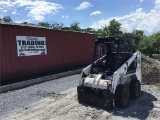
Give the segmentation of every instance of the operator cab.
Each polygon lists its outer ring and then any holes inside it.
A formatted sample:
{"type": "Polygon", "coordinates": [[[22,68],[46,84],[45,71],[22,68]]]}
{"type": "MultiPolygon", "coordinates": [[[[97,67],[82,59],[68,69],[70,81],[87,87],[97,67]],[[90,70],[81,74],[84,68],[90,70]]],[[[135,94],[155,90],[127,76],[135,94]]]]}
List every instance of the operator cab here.
{"type": "Polygon", "coordinates": [[[95,41],[94,49],[93,53],[92,62],[91,72],[92,74],[96,73],[106,73],[108,75],[113,75],[114,72],[121,66],[131,57],[133,53],[132,52],[132,42],[130,38],[116,37],[107,37],[103,38],[96,38],[95,41]]]}

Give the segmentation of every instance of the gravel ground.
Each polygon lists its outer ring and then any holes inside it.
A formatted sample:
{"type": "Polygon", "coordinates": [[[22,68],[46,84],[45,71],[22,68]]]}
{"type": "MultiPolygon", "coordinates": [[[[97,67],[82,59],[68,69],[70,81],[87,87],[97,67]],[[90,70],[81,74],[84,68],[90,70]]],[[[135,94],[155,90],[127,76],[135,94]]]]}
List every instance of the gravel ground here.
{"type": "Polygon", "coordinates": [[[32,86],[22,89],[6,93],[0,94],[0,120],[70,120],[74,119],[81,120],[88,119],[86,120],[93,119],[102,119],[100,120],[107,119],[125,120],[132,119],[155,119],[160,120],[160,87],[153,85],[142,85],[141,97],[136,100],[131,100],[127,108],[122,109],[120,108],[115,108],[112,110],[108,111],[92,106],[86,104],[78,103],[77,100],[76,87],[80,78],[80,74],[74,75],[47,82],[32,86]]]}
{"type": "Polygon", "coordinates": [[[19,112],[29,108],[32,106],[38,105],[45,101],[46,100],[45,98],[51,97],[55,100],[60,97],[64,95],[60,93],[62,92],[62,93],[78,85],[79,77],[81,75],[75,75],[63,78],[62,78],[55,80],[46,82],[36,85],[31,86],[26,88],[13,91],[5,93],[0,94],[0,120],[4,117],[9,115],[11,114],[15,114],[19,112]]]}
{"type": "Polygon", "coordinates": [[[156,60],[155,61],[160,64],[160,61],[156,60]]]}

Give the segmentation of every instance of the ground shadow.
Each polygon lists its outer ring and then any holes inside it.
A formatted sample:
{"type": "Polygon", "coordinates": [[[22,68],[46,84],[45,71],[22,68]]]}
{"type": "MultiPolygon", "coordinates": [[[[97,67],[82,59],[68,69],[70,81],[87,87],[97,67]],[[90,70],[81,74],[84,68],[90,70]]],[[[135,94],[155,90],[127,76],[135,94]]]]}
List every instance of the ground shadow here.
{"type": "MultiPolygon", "coordinates": [[[[156,97],[151,94],[144,91],[143,92],[142,90],[141,95],[138,99],[131,99],[127,107],[125,108],[121,108],[115,107],[111,110],[104,110],[110,113],[115,116],[118,116],[127,117],[125,118],[130,117],[135,118],[143,120],[147,118],[148,117],[150,112],[154,107],[153,101],[156,101],[157,99],[156,97]]],[[[93,108],[101,109],[101,108],[93,106],[94,105],[91,105],[83,103],[80,102],[80,104],[84,105],[85,106],[89,106],[93,108]]],[[[110,118],[112,116],[109,116],[105,119],[108,119],[108,117],[110,118]]]]}
{"type": "Polygon", "coordinates": [[[157,99],[156,97],[149,93],[143,91],[142,90],[141,95],[138,99],[134,100],[130,100],[128,107],[124,108],[119,108],[117,107],[110,111],[107,112],[111,112],[111,113],[116,116],[131,117],[140,119],[144,119],[143,120],[147,118],[148,117],[150,112],[154,107],[153,101],[156,101],[157,99]]]}

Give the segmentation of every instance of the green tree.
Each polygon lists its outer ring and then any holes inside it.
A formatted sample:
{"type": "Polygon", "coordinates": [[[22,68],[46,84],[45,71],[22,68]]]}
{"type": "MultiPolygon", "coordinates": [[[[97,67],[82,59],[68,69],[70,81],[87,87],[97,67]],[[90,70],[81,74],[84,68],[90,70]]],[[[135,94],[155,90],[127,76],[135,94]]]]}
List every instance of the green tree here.
{"type": "Polygon", "coordinates": [[[143,38],[144,34],[144,31],[140,30],[133,30],[132,37],[133,48],[135,48],[133,50],[135,51],[140,49],[140,45],[139,47],[140,42],[143,38]]]}
{"type": "Polygon", "coordinates": [[[6,16],[2,18],[2,21],[5,22],[13,22],[11,18],[8,16],[6,16]]]}
{"type": "Polygon", "coordinates": [[[31,24],[25,21],[20,24],[31,24]]]}
{"type": "Polygon", "coordinates": [[[48,28],[50,28],[50,24],[47,22],[40,22],[39,21],[38,26],[42,26],[48,28]]]}
{"type": "Polygon", "coordinates": [[[117,21],[114,19],[110,21],[108,27],[106,29],[108,37],[109,36],[121,36],[123,32],[119,29],[121,29],[121,25],[123,25],[117,21]]]}
{"type": "Polygon", "coordinates": [[[158,54],[156,53],[160,54],[160,32],[156,32],[158,33],[155,33],[150,36],[144,36],[144,34],[142,38],[141,36],[141,39],[139,43],[139,50],[143,52],[143,53],[154,54],[154,53],[158,54]]]}
{"type": "Polygon", "coordinates": [[[94,29],[92,28],[87,28],[86,31],[88,33],[93,33],[94,31],[94,29]]]}
{"type": "Polygon", "coordinates": [[[55,22],[54,24],[51,24],[51,28],[54,29],[58,30],[62,30],[62,29],[64,25],[63,23],[59,23],[55,22]]]}
{"type": "Polygon", "coordinates": [[[70,30],[70,27],[63,27],[62,30],[70,30]]]}
{"type": "Polygon", "coordinates": [[[122,37],[123,35],[123,37],[132,38],[133,36],[133,34],[131,33],[123,33],[122,37]]]}
{"type": "Polygon", "coordinates": [[[94,33],[95,30],[92,28],[87,28],[85,29],[80,29],[81,32],[90,33],[94,33]]]}
{"type": "Polygon", "coordinates": [[[98,35],[100,37],[105,37],[106,35],[106,34],[103,29],[99,29],[95,31],[94,34],[98,35]]]}
{"type": "Polygon", "coordinates": [[[78,21],[73,21],[75,22],[71,23],[70,28],[72,31],[80,31],[79,23],[80,24],[78,21]]]}
{"type": "Polygon", "coordinates": [[[0,18],[0,21],[2,21],[2,18],[0,18]]]}
{"type": "Polygon", "coordinates": [[[108,36],[108,27],[106,26],[101,29],[95,30],[92,32],[100,37],[104,37],[108,36]]]}
{"type": "Polygon", "coordinates": [[[143,36],[143,37],[139,44],[139,50],[144,53],[149,53],[150,55],[153,51],[152,47],[152,43],[149,37],[145,36],[143,36]]]}
{"type": "Polygon", "coordinates": [[[152,47],[153,53],[156,53],[160,54],[160,31],[156,33],[155,33],[149,37],[152,43],[152,47]]]}
{"type": "Polygon", "coordinates": [[[109,33],[108,28],[106,25],[104,28],[103,26],[103,30],[102,35],[104,37],[109,36],[108,31],[109,33]]]}
{"type": "Polygon", "coordinates": [[[97,29],[99,30],[95,31],[95,35],[96,34],[101,37],[112,36],[122,36],[123,32],[119,29],[121,29],[121,23],[120,23],[114,19],[110,21],[108,26],[103,27],[102,29],[97,29]]]}
{"type": "Polygon", "coordinates": [[[36,24],[30,23],[25,21],[19,24],[24,24],[29,25],[36,26],[36,24]]]}

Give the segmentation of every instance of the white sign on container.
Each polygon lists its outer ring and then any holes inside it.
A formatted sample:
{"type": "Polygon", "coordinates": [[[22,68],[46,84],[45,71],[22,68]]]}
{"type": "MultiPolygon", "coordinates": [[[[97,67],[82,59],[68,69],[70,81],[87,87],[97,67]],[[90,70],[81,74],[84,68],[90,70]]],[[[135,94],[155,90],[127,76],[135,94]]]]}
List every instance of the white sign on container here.
{"type": "Polygon", "coordinates": [[[18,56],[25,56],[40,55],[45,55],[47,54],[46,41],[46,37],[41,37],[25,36],[16,36],[17,46],[17,50],[18,56]]]}

